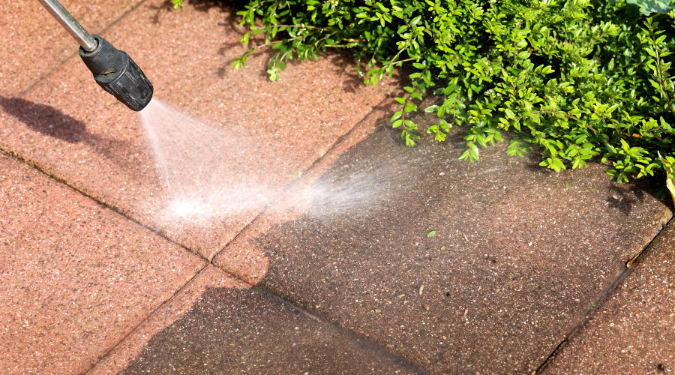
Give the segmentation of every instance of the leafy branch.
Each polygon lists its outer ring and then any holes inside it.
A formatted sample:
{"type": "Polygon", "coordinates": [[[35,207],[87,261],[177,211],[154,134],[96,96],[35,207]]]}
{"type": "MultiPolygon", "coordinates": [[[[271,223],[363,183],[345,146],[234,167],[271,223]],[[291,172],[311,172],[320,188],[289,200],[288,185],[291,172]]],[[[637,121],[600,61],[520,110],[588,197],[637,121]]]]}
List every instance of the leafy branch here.
{"type": "Polygon", "coordinates": [[[441,143],[453,125],[469,126],[466,138],[467,149],[460,158],[474,162],[480,159],[479,147],[487,147],[503,141],[502,132],[513,132],[507,152],[511,156],[521,156],[540,145],[543,166],[557,171],[584,167],[593,156],[600,155],[611,165],[606,171],[617,181],[622,182],[664,170],[663,160],[674,157],[675,86],[670,72],[675,39],[665,36],[675,34],[675,11],[632,16],[625,2],[589,1],[459,0],[450,5],[443,0],[250,0],[245,10],[240,11],[241,25],[250,28],[241,41],[247,45],[251,36],[265,33],[265,44],[248,49],[234,64],[235,68],[243,67],[249,55],[265,46],[275,51],[268,68],[271,80],[279,79],[288,59],[309,60],[318,58],[330,49],[349,49],[355,57],[355,69],[367,84],[375,86],[398,69],[410,80],[404,97],[395,98],[399,107],[390,120],[408,146],[414,146],[422,134],[411,116],[425,97],[436,95],[439,103],[423,109],[436,114],[438,122],[425,131],[441,143]]]}

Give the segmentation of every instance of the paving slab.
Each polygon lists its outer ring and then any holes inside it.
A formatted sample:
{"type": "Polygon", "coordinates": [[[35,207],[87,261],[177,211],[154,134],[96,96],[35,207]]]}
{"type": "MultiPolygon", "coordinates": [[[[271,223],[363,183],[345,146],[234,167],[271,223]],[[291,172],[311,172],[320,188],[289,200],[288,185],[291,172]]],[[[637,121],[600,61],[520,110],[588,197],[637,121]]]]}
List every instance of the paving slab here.
{"type": "Polygon", "coordinates": [[[220,288],[225,289],[250,289],[251,285],[244,283],[212,265],[208,265],[165,305],[158,309],[93,367],[86,375],[117,374],[130,365],[133,361],[137,359],[152,338],[166,329],[189,312],[208,290],[220,288]]]}
{"type": "MultiPolygon", "coordinates": [[[[644,186],[611,184],[601,165],[593,164],[584,170],[553,173],[538,167],[536,157],[507,159],[504,145],[481,151],[481,161],[473,164],[456,159],[466,149],[459,129],[443,145],[424,139],[417,148],[407,148],[401,143],[398,131],[383,127],[339,156],[332,165],[320,167],[320,176],[306,176],[313,181],[290,191],[213,260],[215,264],[233,274],[283,296],[311,311],[378,342],[432,373],[530,373],[548,357],[624,269],[625,262],[637,255],[671,216],[671,211],[644,186]]],[[[425,126],[432,125],[433,118],[422,115],[417,121],[425,126]]]]}
{"type": "Polygon", "coordinates": [[[675,227],[672,222],[659,236],[647,251],[643,260],[609,296],[599,309],[591,314],[589,319],[569,341],[545,369],[544,374],[662,374],[675,373],[675,274],[675,227]]]}
{"type": "Polygon", "coordinates": [[[363,86],[344,56],[329,56],[318,61],[290,64],[280,82],[269,82],[265,72],[269,54],[261,53],[249,58],[248,68],[235,72],[227,65],[245,50],[239,43],[243,30],[237,28],[233,9],[199,1],[187,6],[184,12],[170,10],[170,3],[160,0],[146,1],[103,34],[105,38],[132,56],[153,83],[157,99],[183,113],[188,119],[169,129],[156,125],[173,144],[164,147],[166,154],[186,153],[191,161],[204,154],[204,165],[172,166],[172,170],[210,170],[215,158],[223,161],[217,166],[218,186],[227,188],[221,201],[250,202],[244,211],[197,222],[160,220],[164,209],[171,206],[173,196],[167,191],[163,177],[157,172],[156,159],[138,115],[127,109],[97,86],[79,58],[71,59],[22,98],[4,97],[0,104],[0,147],[16,154],[89,195],[154,228],[209,259],[238,233],[286,186],[308,168],[385,99],[394,86],[386,83],[375,88],[363,86]],[[247,198],[251,191],[259,192],[255,197],[247,198]],[[217,158],[209,152],[218,149],[217,158]]]}
{"type": "Polygon", "coordinates": [[[0,280],[0,366],[2,374],[78,374],[84,372],[128,334],[155,309],[174,294],[205,266],[204,260],[166,240],[27,166],[0,154],[0,280]]]}
{"type": "MultiPolygon", "coordinates": [[[[0,27],[4,40],[0,48],[0,97],[12,97],[21,94],[68,58],[77,53],[79,47],[61,26],[37,1],[29,0],[7,1],[0,16],[0,27]]],[[[89,1],[63,0],[62,5],[91,33],[98,33],[142,1],[139,0],[116,1],[112,0],[95,0],[89,1]]]]}
{"type": "MultiPolygon", "coordinates": [[[[194,297],[183,298],[179,296],[167,307],[179,310],[189,307],[189,311],[160,332],[154,335],[120,374],[231,374],[235,373],[258,374],[413,374],[419,372],[397,361],[391,353],[341,329],[326,323],[261,290],[232,285],[217,286],[212,281],[224,272],[214,267],[196,279],[193,286],[186,288],[188,294],[201,296],[195,304],[191,303],[194,297]]],[[[108,373],[115,373],[119,367],[106,367],[108,373]]]]}

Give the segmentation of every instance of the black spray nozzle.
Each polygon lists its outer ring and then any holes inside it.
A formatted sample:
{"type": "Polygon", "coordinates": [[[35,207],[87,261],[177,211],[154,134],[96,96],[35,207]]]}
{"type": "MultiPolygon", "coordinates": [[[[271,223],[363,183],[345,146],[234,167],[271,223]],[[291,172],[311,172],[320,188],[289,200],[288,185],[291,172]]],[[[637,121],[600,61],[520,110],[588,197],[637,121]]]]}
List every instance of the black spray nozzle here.
{"type": "Polygon", "coordinates": [[[106,91],[114,96],[118,100],[134,111],[140,111],[148,105],[153,95],[153,86],[135,62],[123,51],[118,50],[114,46],[98,35],[91,35],[98,42],[98,46],[90,53],[80,46],[79,55],[92,73],[96,82],[106,91]]]}

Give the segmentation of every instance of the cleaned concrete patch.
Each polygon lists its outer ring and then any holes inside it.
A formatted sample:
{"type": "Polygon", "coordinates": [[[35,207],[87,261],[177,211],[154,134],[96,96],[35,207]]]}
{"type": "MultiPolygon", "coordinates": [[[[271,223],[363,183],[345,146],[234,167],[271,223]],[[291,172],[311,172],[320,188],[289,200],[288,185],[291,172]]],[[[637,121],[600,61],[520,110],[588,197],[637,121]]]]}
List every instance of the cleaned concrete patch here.
{"type": "Polygon", "coordinates": [[[590,319],[572,338],[545,370],[543,374],[662,374],[675,373],[675,227],[671,223],[658,238],[646,254],[644,259],[616,289],[598,311],[593,312],[590,319]]]}
{"type": "MultiPolygon", "coordinates": [[[[38,81],[70,56],[77,54],[79,46],[60,25],[36,0],[14,0],[5,3],[0,18],[0,26],[4,41],[0,45],[0,99],[12,97],[20,94],[38,81]]],[[[125,1],[107,0],[91,0],[87,1],[65,0],[60,2],[91,34],[98,33],[140,2],[140,0],[125,1]]]]}
{"type": "MultiPolygon", "coordinates": [[[[128,52],[153,82],[156,98],[199,120],[212,130],[178,133],[168,136],[176,141],[166,152],[190,151],[198,153],[211,137],[199,138],[199,134],[218,132],[225,146],[217,174],[226,182],[218,185],[233,203],[239,203],[243,194],[258,190],[262,193],[242,212],[193,223],[180,220],[165,222],[158,220],[163,210],[172,204],[170,192],[166,191],[162,177],[157,174],[152,151],[137,114],[130,111],[98,87],[78,57],[70,60],[21,99],[5,97],[0,104],[0,146],[19,155],[90,195],[115,207],[146,225],[153,227],[209,259],[236,235],[285,187],[307,169],[381,102],[394,87],[385,83],[375,88],[363,86],[358,75],[350,73],[351,63],[342,56],[331,56],[318,61],[290,64],[281,81],[270,83],[265,74],[269,54],[261,53],[250,58],[248,68],[235,72],[227,65],[245,50],[238,42],[243,31],[237,28],[233,9],[202,2],[191,3],[184,12],[170,10],[170,4],[162,0],[154,0],[144,3],[102,35],[119,48],[128,52]]],[[[204,154],[205,165],[178,166],[172,169],[211,170],[213,155],[204,154]]]]}
{"type": "MultiPolygon", "coordinates": [[[[624,268],[624,264],[647,244],[671,215],[667,207],[639,186],[612,184],[600,165],[558,174],[541,169],[535,159],[507,159],[503,148],[481,150],[482,161],[475,164],[456,160],[464,149],[460,134],[454,133],[444,145],[423,141],[416,149],[402,146],[398,132],[383,128],[340,156],[335,164],[319,180],[290,192],[214,259],[216,264],[231,273],[261,285],[316,313],[369,337],[434,373],[528,373],[537,368],[580,320],[624,268]],[[258,254],[266,263],[266,276],[254,263],[241,263],[242,254],[258,254]]],[[[428,126],[433,119],[419,119],[428,126]]]]}
{"type": "Polygon", "coordinates": [[[156,308],[189,281],[206,264],[203,260],[63,185],[20,163],[0,154],[0,279],[0,367],[3,374],[49,373],[76,374],[84,372],[131,331],[156,308]]]}
{"type": "Polygon", "coordinates": [[[152,338],[136,360],[119,374],[166,374],[170,373],[189,374],[232,374],[236,373],[261,374],[412,374],[417,372],[398,363],[391,354],[343,331],[323,322],[260,290],[249,289],[209,288],[186,315],[152,338]]]}

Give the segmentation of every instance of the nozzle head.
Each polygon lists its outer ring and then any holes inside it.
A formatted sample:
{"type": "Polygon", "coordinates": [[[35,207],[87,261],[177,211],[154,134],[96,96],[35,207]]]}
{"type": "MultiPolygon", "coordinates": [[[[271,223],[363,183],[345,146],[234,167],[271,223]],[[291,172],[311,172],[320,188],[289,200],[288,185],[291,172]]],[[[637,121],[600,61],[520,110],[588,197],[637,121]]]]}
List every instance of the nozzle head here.
{"type": "Polygon", "coordinates": [[[118,100],[134,111],[140,111],[146,107],[152,99],[153,91],[153,86],[139,67],[125,52],[117,49],[99,35],[91,35],[98,42],[98,46],[94,51],[88,52],[80,47],[79,54],[85,64],[92,73],[96,82],[106,91],[114,96],[118,100]]]}

